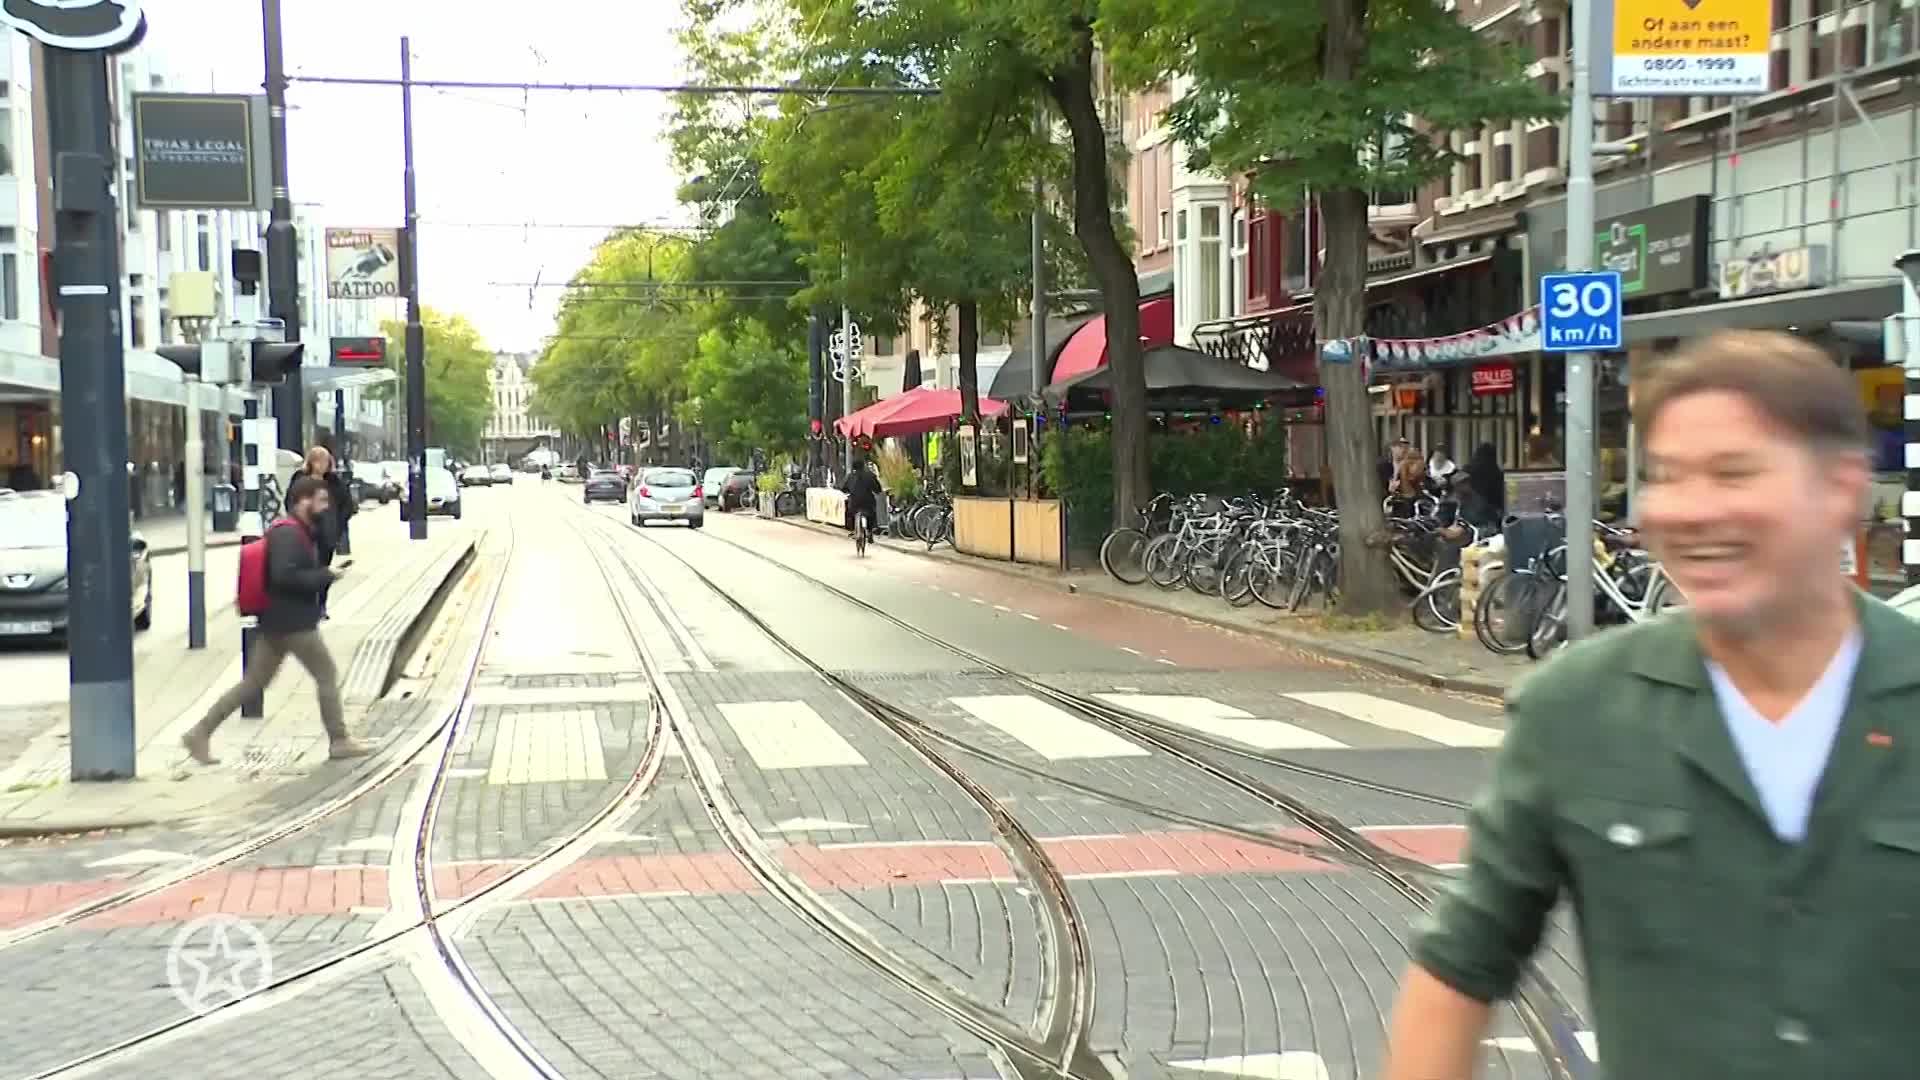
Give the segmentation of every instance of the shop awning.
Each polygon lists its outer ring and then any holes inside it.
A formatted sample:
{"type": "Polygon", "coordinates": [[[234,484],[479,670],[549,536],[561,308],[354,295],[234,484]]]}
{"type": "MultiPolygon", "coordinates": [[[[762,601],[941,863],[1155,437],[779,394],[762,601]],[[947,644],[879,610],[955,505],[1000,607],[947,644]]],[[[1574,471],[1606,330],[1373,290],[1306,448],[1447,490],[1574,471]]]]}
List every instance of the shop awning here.
{"type": "MultiPolygon", "coordinates": [[[[1278,372],[1255,370],[1234,361],[1180,346],[1167,345],[1149,349],[1145,355],[1145,376],[1148,393],[1183,393],[1198,396],[1271,394],[1303,388],[1306,384],[1278,372]]],[[[1102,367],[1059,382],[1048,388],[1046,395],[1050,402],[1059,402],[1076,390],[1103,391],[1111,388],[1110,368],[1102,367]]]]}
{"type": "MultiPolygon", "coordinates": [[[[1031,391],[1031,321],[1018,328],[1013,338],[1009,357],[997,371],[987,392],[1001,400],[1012,400],[1027,396],[1031,391]]],[[[1046,325],[1047,355],[1041,381],[1043,388],[1051,379],[1052,370],[1067,344],[1086,324],[1099,317],[1099,311],[1083,311],[1047,318],[1046,325]]]]}
{"type": "MultiPolygon", "coordinates": [[[[1058,383],[1106,365],[1109,358],[1105,315],[1098,315],[1088,321],[1069,338],[1055,361],[1051,382],[1058,383]]],[[[1174,302],[1171,296],[1142,301],[1139,308],[1140,335],[1146,348],[1171,344],[1173,340],[1174,302]]]]}
{"type": "Polygon", "coordinates": [[[1625,316],[1623,330],[1625,344],[1642,344],[1665,338],[1689,338],[1724,329],[1780,329],[1816,326],[1851,320],[1876,320],[1901,310],[1904,284],[1898,277],[1878,281],[1860,282],[1625,316]]]}

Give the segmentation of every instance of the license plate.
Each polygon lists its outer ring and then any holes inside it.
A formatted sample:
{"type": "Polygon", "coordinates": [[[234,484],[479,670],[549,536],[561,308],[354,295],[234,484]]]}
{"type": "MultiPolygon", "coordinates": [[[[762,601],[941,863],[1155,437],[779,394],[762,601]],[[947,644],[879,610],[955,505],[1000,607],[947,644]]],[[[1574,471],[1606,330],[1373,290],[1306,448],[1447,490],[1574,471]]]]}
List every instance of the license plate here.
{"type": "Polygon", "coordinates": [[[677,505],[666,506],[667,513],[673,516],[681,516],[684,512],[684,507],[677,505]]]}
{"type": "Polygon", "coordinates": [[[54,625],[49,621],[0,621],[0,635],[43,635],[51,633],[54,625]]]}

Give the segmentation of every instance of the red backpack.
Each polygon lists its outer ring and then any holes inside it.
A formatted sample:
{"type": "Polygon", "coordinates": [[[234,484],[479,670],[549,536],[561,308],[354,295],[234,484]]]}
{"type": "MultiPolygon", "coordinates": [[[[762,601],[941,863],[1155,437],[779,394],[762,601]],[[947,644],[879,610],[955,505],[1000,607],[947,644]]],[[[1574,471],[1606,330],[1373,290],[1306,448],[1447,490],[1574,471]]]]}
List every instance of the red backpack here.
{"type": "Polygon", "coordinates": [[[240,550],[236,607],[241,615],[257,617],[266,613],[270,603],[268,573],[268,537],[274,529],[284,526],[304,527],[295,519],[289,517],[279,519],[270,524],[262,536],[246,543],[240,550]]]}

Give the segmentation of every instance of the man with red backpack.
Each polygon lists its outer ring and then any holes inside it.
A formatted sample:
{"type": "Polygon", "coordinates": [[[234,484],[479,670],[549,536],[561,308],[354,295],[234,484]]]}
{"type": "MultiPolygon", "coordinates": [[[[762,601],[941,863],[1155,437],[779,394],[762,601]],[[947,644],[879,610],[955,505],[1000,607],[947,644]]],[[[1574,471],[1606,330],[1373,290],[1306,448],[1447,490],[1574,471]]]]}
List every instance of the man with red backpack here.
{"type": "Polygon", "coordinates": [[[371,748],[349,737],[344,724],[336,666],[317,629],[323,613],[323,594],[343,572],[328,569],[319,558],[314,531],[328,508],[328,487],[320,477],[300,475],[290,484],[285,500],[288,516],[274,522],[262,537],[242,549],[238,597],[241,614],[257,616],[259,635],[241,682],[220,697],[205,716],[182,740],[189,754],[201,764],[217,764],[210,751],[210,738],[221,723],[253,695],[264,692],[288,654],[298,659],[317,683],[321,719],[330,741],[330,758],[337,759],[365,756],[371,748]]]}

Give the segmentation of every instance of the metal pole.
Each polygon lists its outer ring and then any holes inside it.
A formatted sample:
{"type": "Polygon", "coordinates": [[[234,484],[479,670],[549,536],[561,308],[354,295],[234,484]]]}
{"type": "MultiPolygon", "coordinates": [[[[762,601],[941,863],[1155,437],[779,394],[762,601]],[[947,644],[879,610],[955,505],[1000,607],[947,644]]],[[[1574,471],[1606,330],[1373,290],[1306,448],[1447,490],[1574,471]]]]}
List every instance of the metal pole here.
{"type": "MultiPolygon", "coordinates": [[[[841,416],[850,415],[852,411],[850,391],[855,351],[855,344],[849,310],[843,302],[841,310],[842,363],[840,376],[841,390],[841,416]]],[[[843,475],[851,475],[853,464],[853,440],[850,435],[845,441],[843,475]]]]}
{"type": "Polygon", "coordinates": [[[427,539],[426,506],[426,402],[424,366],[424,333],[420,311],[418,261],[418,215],[413,145],[410,37],[400,38],[403,136],[403,180],[405,225],[402,243],[402,272],[407,314],[405,337],[407,381],[407,438],[409,470],[412,480],[407,489],[410,540],[427,539]]]}
{"type": "Polygon", "coordinates": [[[1920,585],[1920,292],[1914,277],[1920,274],[1920,250],[1909,250],[1895,263],[1903,278],[1903,315],[1905,392],[1903,399],[1904,468],[1907,476],[1901,506],[1905,534],[1902,546],[1902,561],[1908,586],[1920,585]]]}
{"type": "MultiPolygon", "coordinates": [[[[1565,473],[1566,479],[1567,633],[1574,641],[1592,633],[1594,612],[1593,551],[1594,486],[1593,481],[1595,402],[1594,354],[1579,352],[1566,355],[1565,381],[1567,396],[1565,473]]],[[[1571,24],[1574,29],[1571,62],[1570,140],[1569,177],[1567,185],[1567,238],[1566,271],[1590,271],[1594,262],[1593,117],[1591,79],[1591,56],[1595,38],[1592,0],[1572,0],[1571,24]]]]}
{"type": "Polygon", "coordinates": [[[186,479],[188,563],[188,648],[201,650],[206,644],[205,581],[206,514],[205,453],[202,431],[205,415],[200,402],[201,381],[197,375],[185,375],[185,387],[188,404],[185,455],[187,463],[186,479]]]}
{"type": "MultiPolygon", "coordinates": [[[[284,321],[286,343],[299,342],[301,317],[299,304],[297,239],[290,196],[286,114],[287,81],[284,65],[280,0],[262,0],[265,65],[265,88],[269,117],[269,143],[272,195],[266,249],[270,317],[284,321]]],[[[306,403],[301,371],[294,369],[274,389],[279,445],[302,453],[308,444],[305,434],[306,403]]]]}
{"type": "Polygon", "coordinates": [[[53,282],[60,329],[63,483],[68,502],[68,601],[70,769],[74,781],[129,779],[137,772],[133,683],[128,447],[123,343],[119,334],[120,270],[116,204],[112,190],[114,117],[108,94],[108,60],[105,53],[44,49],[56,218],[53,282]]]}

